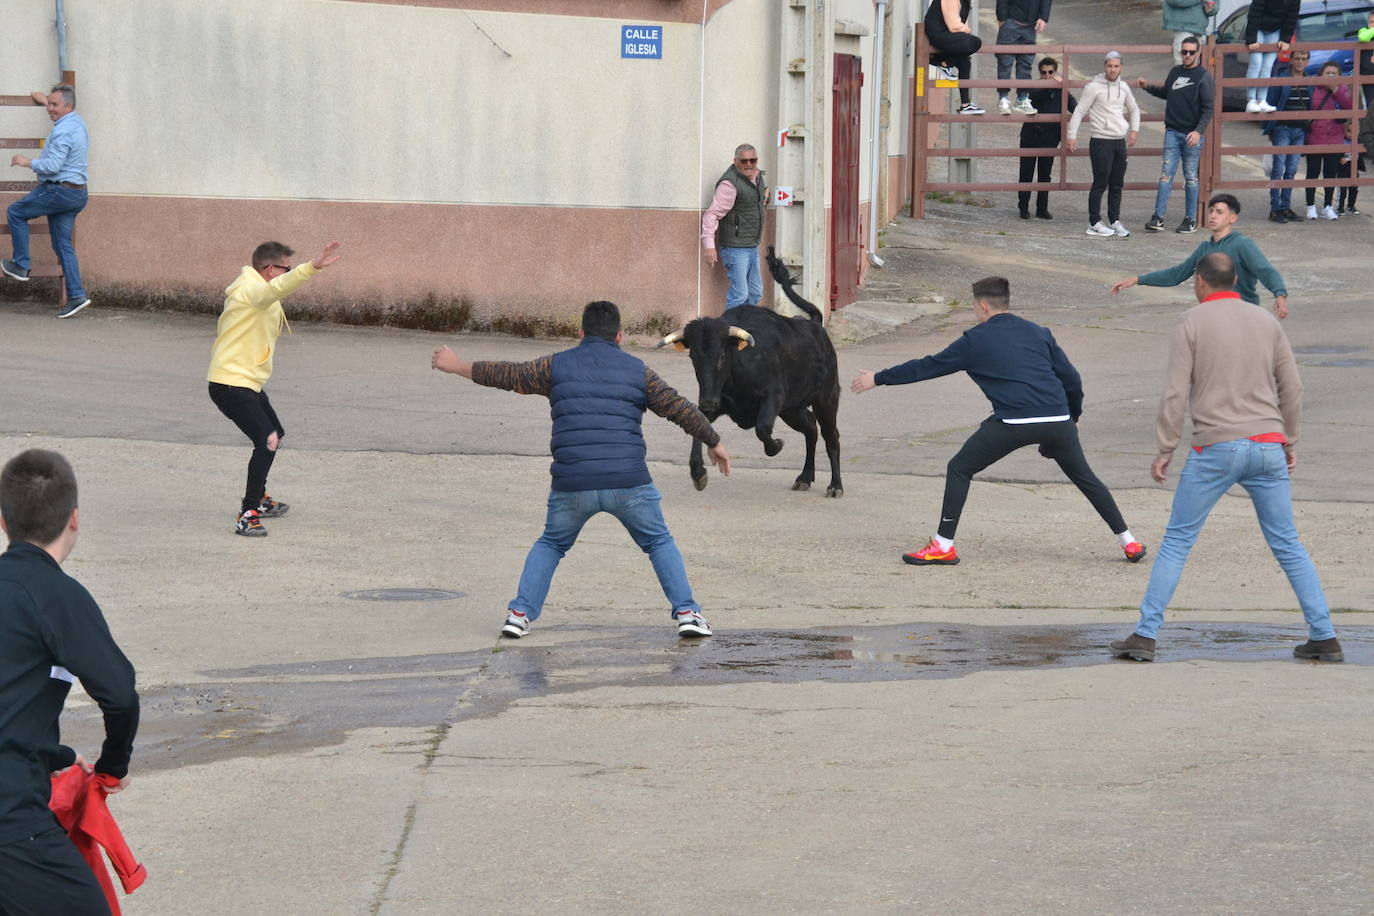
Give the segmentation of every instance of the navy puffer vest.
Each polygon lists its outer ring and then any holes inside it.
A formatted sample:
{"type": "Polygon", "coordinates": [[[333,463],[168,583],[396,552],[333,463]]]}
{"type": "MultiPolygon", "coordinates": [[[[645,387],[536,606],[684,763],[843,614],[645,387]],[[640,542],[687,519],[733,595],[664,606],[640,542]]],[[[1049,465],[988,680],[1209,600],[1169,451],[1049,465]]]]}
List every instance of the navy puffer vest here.
{"type": "Polygon", "coordinates": [[[549,397],[552,420],[552,489],[564,491],[636,487],[652,481],[645,461],[646,449],[640,424],[647,405],[644,364],[639,359],[621,351],[614,341],[588,336],[577,347],[557,353],[552,357],[552,384],[549,397]]]}

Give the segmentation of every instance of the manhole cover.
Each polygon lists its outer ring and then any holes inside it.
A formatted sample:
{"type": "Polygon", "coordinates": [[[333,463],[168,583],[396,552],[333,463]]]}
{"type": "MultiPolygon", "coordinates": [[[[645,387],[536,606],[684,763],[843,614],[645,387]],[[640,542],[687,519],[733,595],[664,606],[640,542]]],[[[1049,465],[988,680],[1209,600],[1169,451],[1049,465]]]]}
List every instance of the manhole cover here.
{"type": "Polygon", "coordinates": [[[384,588],[349,591],[341,593],[341,597],[352,600],[379,601],[438,601],[465,597],[466,593],[452,590],[419,588],[384,588]]]}
{"type": "Polygon", "coordinates": [[[1352,353],[1360,351],[1364,347],[1352,346],[1326,345],[1325,346],[1311,346],[1297,347],[1293,348],[1294,353],[1305,355],[1332,355],[1352,353]]]}
{"type": "Polygon", "coordinates": [[[1374,358],[1346,358],[1344,359],[1320,360],[1306,360],[1302,361],[1304,365],[1326,367],[1361,367],[1374,366],[1374,358]]]}

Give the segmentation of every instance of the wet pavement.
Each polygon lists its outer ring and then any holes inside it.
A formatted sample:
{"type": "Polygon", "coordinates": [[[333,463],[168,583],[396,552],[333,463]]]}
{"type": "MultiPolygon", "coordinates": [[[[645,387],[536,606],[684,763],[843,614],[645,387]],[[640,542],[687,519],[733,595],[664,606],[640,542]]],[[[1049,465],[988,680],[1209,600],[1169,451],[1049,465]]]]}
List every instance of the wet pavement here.
{"type": "MultiPolygon", "coordinates": [[[[339,743],[353,729],[372,727],[428,727],[499,714],[513,701],[612,686],[662,688],[748,683],[868,683],[956,677],[998,669],[1044,669],[1109,664],[1139,665],[1111,657],[1106,644],[1127,634],[1123,625],[982,626],[921,623],[897,626],[727,631],[701,641],[678,640],[668,627],[547,626],[521,642],[503,640],[492,648],[460,653],[334,660],[205,671],[206,683],[155,688],[144,693],[138,765],[144,771],[243,757],[293,752],[339,743]]],[[[1156,663],[1281,661],[1309,666],[1292,658],[1291,649],[1305,638],[1300,627],[1198,623],[1166,626],[1156,663]]],[[[1347,666],[1374,666],[1374,627],[1339,627],[1347,666]]],[[[63,719],[68,739],[98,744],[101,719],[92,706],[63,719]]]]}

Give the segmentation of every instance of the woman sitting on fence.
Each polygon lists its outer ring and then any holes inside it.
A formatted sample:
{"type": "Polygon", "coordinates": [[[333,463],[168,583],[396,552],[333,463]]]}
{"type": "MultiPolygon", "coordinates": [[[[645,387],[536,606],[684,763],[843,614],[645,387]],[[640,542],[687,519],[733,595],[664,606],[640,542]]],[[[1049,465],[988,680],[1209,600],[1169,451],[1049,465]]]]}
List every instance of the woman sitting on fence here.
{"type": "MultiPolygon", "coordinates": [[[[935,51],[931,55],[931,63],[954,69],[961,83],[969,78],[971,71],[971,56],[982,47],[982,42],[967,23],[971,9],[971,0],[932,0],[924,19],[926,35],[935,51]]],[[[959,92],[961,103],[959,114],[985,114],[984,109],[972,103],[970,91],[961,85],[959,92]]]]}

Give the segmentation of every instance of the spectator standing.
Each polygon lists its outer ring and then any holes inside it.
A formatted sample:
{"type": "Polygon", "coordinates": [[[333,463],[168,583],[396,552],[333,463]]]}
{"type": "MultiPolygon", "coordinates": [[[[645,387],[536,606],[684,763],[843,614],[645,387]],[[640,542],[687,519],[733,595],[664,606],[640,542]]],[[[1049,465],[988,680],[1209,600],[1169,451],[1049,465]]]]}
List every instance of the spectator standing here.
{"type": "Polygon", "coordinates": [[[1199,191],[1199,165],[1203,148],[1203,134],[1213,115],[1215,88],[1213,78],[1200,64],[1200,41],[1194,37],[1184,38],[1181,50],[1184,62],[1170,70],[1162,87],[1150,84],[1142,77],[1136,83],[1152,95],[1166,99],[1165,123],[1161,175],[1153,214],[1145,228],[1157,232],[1164,228],[1164,216],[1174,177],[1182,162],[1185,187],[1185,217],[1176,230],[1179,234],[1197,231],[1197,211],[1199,191]]]}
{"type": "Polygon", "coordinates": [[[1181,43],[1188,37],[1200,38],[1206,33],[1209,16],[1205,0],[1163,0],[1163,30],[1173,31],[1173,55],[1175,64],[1182,64],[1181,43]]]}
{"type": "Polygon", "coordinates": [[[1120,221],[1120,208],[1129,147],[1133,147],[1138,139],[1140,116],[1137,104],[1125,80],[1121,78],[1123,63],[1119,51],[1111,50],[1104,56],[1104,72],[1093,77],[1084,88],[1082,99],[1069,122],[1067,148],[1071,153],[1077,150],[1077,130],[1086,115],[1090,128],[1089,150],[1093,179],[1088,201],[1089,219],[1088,235],[1103,237],[1117,236],[1127,237],[1131,234],[1120,221]],[[1101,202],[1105,191],[1108,200],[1107,221],[1102,221],[1101,202]]]}
{"type": "Polygon", "coordinates": [[[719,260],[725,269],[729,280],[726,302],[726,309],[741,305],[758,305],[762,297],[762,282],[759,264],[758,247],[762,239],[768,193],[764,172],[759,166],[758,152],[751,144],[741,144],[735,149],[734,160],[717,182],[712,201],[703,216],[701,236],[705,260],[712,267],[718,260],[716,244],[719,234],[719,260]]]}
{"type": "MultiPolygon", "coordinates": [[[[1351,96],[1349,85],[1311,87],[1311,110],[1350,110],[1351,96]]],[[[1345,142],[1345,122],[1338,118],[1312,119],[1308,132],[1308,145],[1339,145],[1345,142]]],[[[1340,169],[1341,153],[1308,153],[1306,177],[1309,181],[1319,178],[1337,179],[1340,169]]],[[[1339,217],[1332,205],[1334,196],[1334,184],[1323,187],[1324,205],[1320,213],[1315,204],[1316,187],[1305,188],[1307,208],[1305,217],[1309,220],[1335,220],[1339,217]]],[[[1328,60],[1321,66],[1320,77],[1340,77],[1340,65],[1334,60],[1328,60]]]]}
{"type": "Polygon", "coordinates": [[[36,160],[16,153],[11,160],[11,167],[32,168],[38,180],[38,186],[7,208],[7,219],[13,243],[13,258],[0,261],[0,270],[13,279],[23,282],[29,279],[31,265],[28,221],[41,216],[48,217],[50,242],[62,266],[67,303],[56,315],[60,318],[70,318],[92,303],[82,284],[73,238],[76,217],[87,205],[89,133],[81,115],[75,112],[76,97],[73,86],[60,84],[53,87],[44,103],[53,126],[44,143],[43,154],[36,160]]]}
{"type": "Polygon", "coordinates": [[[1309,640],[1293,649],[1296,658],[1333,662],[1344,661],[1315,566],[1298,537],[1293,518],[1290,475],[1296,465],[1302,386],[1291,347],[1278,321],[1262,311],[1244,306],[1231,286],[1237,276],[1228,256],[1214,252],[1198,262],[1193,289],[1199,304],[1183,314],[1171,337],[1165,386],[1159,405],[1156,426],[1158,453],[1150,468],[1154,481],[1163,483],[1180,439],[1185,414],[1192,415],[1191,449],[1175,490],[1169,522],[1152,569],[1134,633],[1109,645],[1115,656],[1152,662],[1164,613],[1176,589],[1188,555],[1215,504],[1237,483],[1250,498],[1267,544],[1284,571],[1300,605],[1309,630],[1309,640]]]}
{"type": "Polygon", "coordinates": [[[959,114],[982,115],[986,111],[973,103],[970,91],[961,83],[970,77],[972,55],[982,47],[982,43],[968,23],[971,13],[971,0],[933,0],[925,13],[924,24],[926,36],[935,50],[931,55],[931,63],[954,69],[961,84],[959,90],[960,101],[959,114]]]}
{"type": "MultiPolygon", "coordinates": [[[[1359,177],[1366,169],[1364,153],[1357,154],[1352,151],[1342,155],[1338,176],[1342,178],[1359,177]]],[[[1359,215],[1360,211],[1356,208],[1359,186],[1341,186],[1338,191],[1337,214],[1359,215]]],[[[1353,145],[1359,136],[1354,120],[1347,123],[1347,141],[1353,145]]]]}
{"type": "MultiPolygon", "coordinates": [[[[1250,5],[1245,28],[1245,42],[1250,53],[1246,76],[1250,78],[1270,78],[1278,51],[1259,52],[1260,45],[1278,43],[1280,51],[1287,50],[1296,30],[1300,0],[1253,0],[1250,5]]],[[[1247,112],[1267,112],[1275,110],[1265,99],[1267,93],[1262,87],[1250,86],[1247,90],[1247,112]]]]}
{"type": "MultiPolygon", "coordinates": [[[[1273,155],[1270,176],[1272,182],[1292,180],[1296,176],[1301,154],[1280,152],[1278,148],[1305,145],[1309,121],[1301,120],[1276,120],[1263,123],[1262,129],[1276,149],[1273,155]]],[[[1311,87],[1304,85],[1270,87],[1267,100],[1268,104],[1277,111],[1306,111],[1310,109],[1311,87]]],[[[1275,222],[1301,222],[1301,218],[1291,209],[1292,187],[1271,187],[1269,220],[1275,222]]],[[[1306,49],[1296,49],[1291,53],[1288,68],[1275,74],[1282,76],[1298,76],[1304,73],[1310,54],[1306,49]]]]}
{"type": "Polygon", "coordinates": [[[1200,260],[1213,252],[1225,254],[1232,262],[1237,278],[1234,285],[1240,298],[1254,305],[1259,305],[1256,279],[1275,295],[1275,314],[1280,320],[1288,315],[1286,286],[1281,275],[1268,261],[1253,241],[1233,228],[1240,215],[1240,203],[1232,194],[1218,193],[1208,201],[1207,223],[1212,235],[1180,264],[1118,282],[1110,288],[1113,295],[1136,285],[1167,287],[1179,285],[1193,276],[1200,260]]]}
{"type": "MultiPolygon", "coordinates": [[[[1052,81],[1056,84],[1050,88],[1029,90],[1032,106],[1041,114],[1061,114],[1065,94],[1060,87],[1063,81],[1058,72],[1058,62],[1054,57],[1045,56],[1038,63],[1038,73],[1041,80],[1052,81]]],[[[1024,149],[1035,148],[1057,148],[1063,138],[1060,123],[1039,123],[1027,121],[1022,124],[1020,135],[1020,147],[1024,149]]],[[[1033,179],[1041,183],[1049,182],[1055,156],[1021,156],[1020,161],[1020,183],[1028,183],[1033,179]]],[[[1048,191],[1037,191],[1035,217],[1048,220],[1053,218],[1048,209],[1048,191]]],[[[1018,191],[1019,214],[1022,219],[1029,219],[1030,191],[1018,191]]],[[[1069,112],[1075,111],[1077,101],[1071,93],[1067,93],[1069,112]]]]}
{"type": "MultiPolygon", "coordinates": [[[[996,0],[996,16],[999,26],[996,43],[1000,45],[1035,45],[1037,34],[1043,31],[1049,19],[1052,0],[996,0]]],[[[998,80],[1008,79],[1015,62],[1016,80],[1030,80],[1034,51],[1022,54],[996,54],[998,80]]],[[[1014,111],[1031,116],[1038,112],[1032,102],[1029,89],[1020,87],[1017,91],[1018,101],[1014,108],[1010,101],[1008,89],[999,89],[998,113],[1006,115],[1014,111]]]]}

